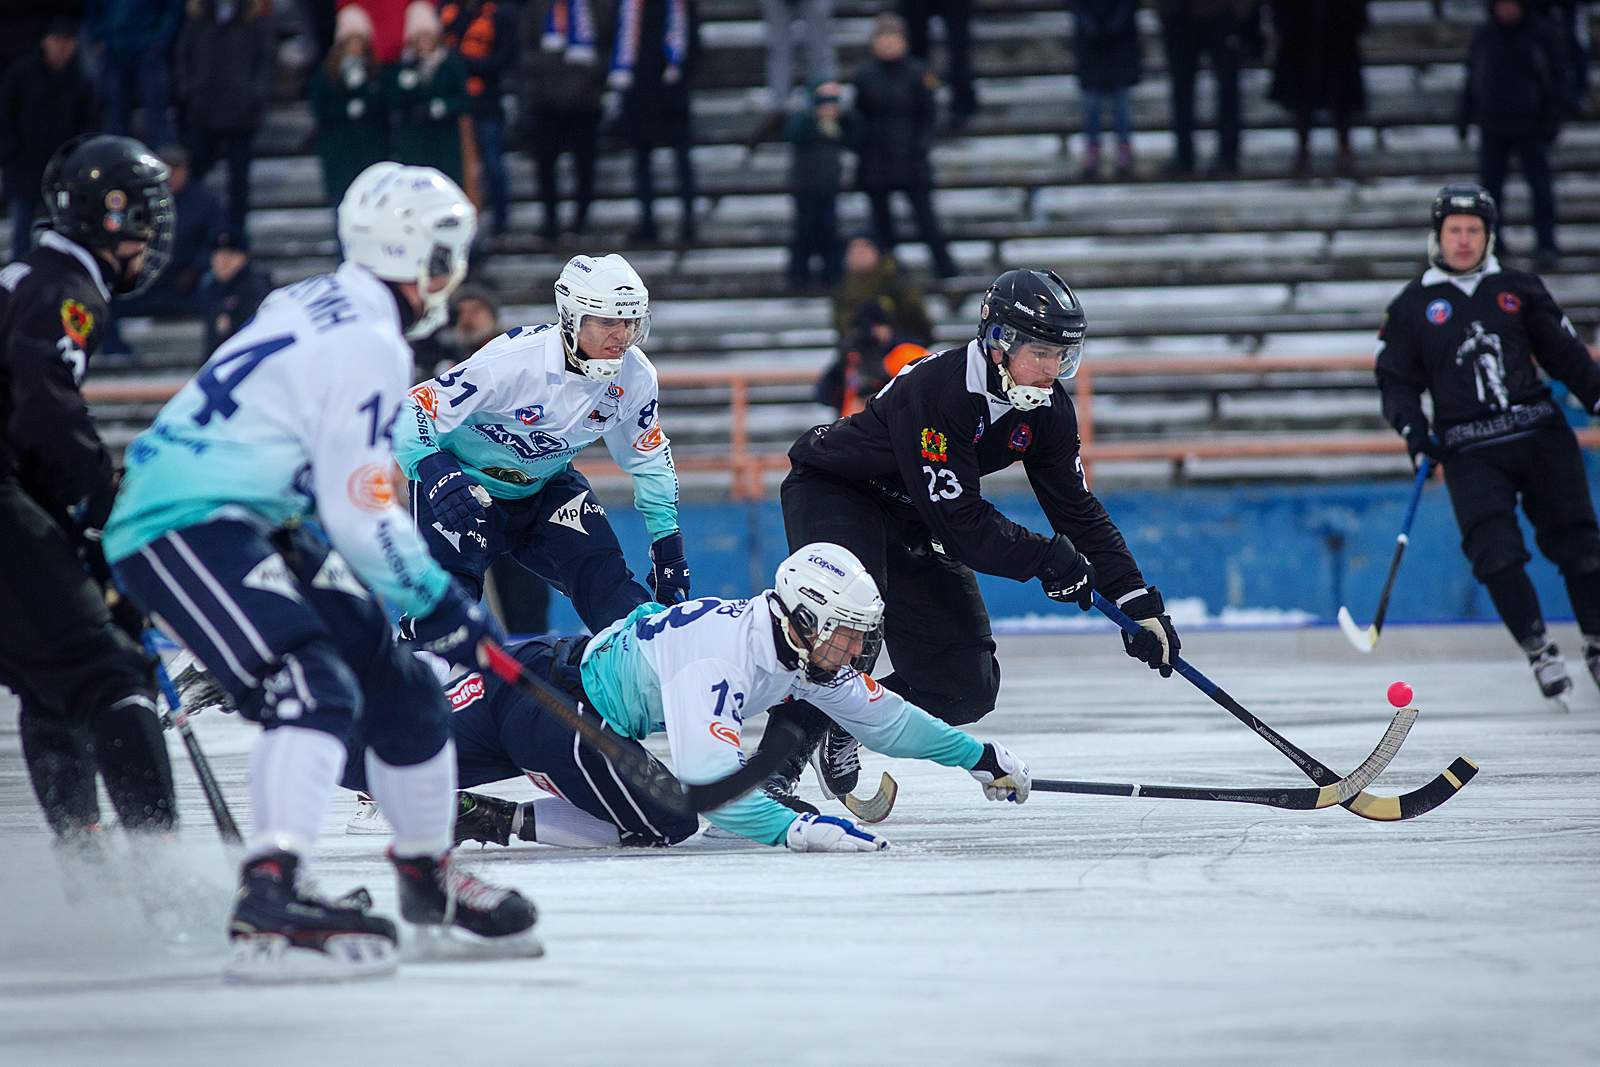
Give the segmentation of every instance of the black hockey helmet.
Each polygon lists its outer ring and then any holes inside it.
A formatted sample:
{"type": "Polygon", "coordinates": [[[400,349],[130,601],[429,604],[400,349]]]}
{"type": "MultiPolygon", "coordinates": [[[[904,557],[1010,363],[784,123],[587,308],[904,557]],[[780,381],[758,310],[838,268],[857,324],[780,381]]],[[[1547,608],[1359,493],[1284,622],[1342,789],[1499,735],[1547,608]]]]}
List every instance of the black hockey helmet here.
{"type": "Polygon", "coordinates": [[[54,231],[86,248],[104,250],[117,258],[120,268],[112,288],[121,295],[141,292],[157,277],[170,259],[175,220],[169,168],[139,141],[123,136],[88,134],[71,139],[58,148],[46,166],[41,188],[54,231]],[[146,242],[142,266],[130,275],[129,266],[133,257],[116,257],[116,246],[129,240],[146,242]]]}
{"type": "Polygon", "coordinates": [[[1497,206],[1492,196],[1482,186],[1471,183],[1453,183],[1445,186],[1435,195],[1431,210],[1432,227],[1429,237],[1429,261],[1441,270],[1451,271],[1444,259],[1441,244],[1442,227],[1447,216],[1460,214],[1473,215],[1483,220],[1488,238],[1483,259],[1462,274],[1477,271],[1493,252],[1497,217],[1497,206]]]}
{"type": "Polygon", "coordinates": [[[1058,378],[1067,379],[1077,374],[1088,324],[1082,306],[1070,288],[1054,271],[1010,270],[999,276],[986,292],[981,306],[978,339],[982,345],[1000,349],[1006,356],[1001,369],[1003,387],[1014,405],[1025,411],[1042,404],[1049,390],[1018,387],[1010,380],[1009,363],[1016,350],[1030,341],[1063,348],[1058,378]]]}

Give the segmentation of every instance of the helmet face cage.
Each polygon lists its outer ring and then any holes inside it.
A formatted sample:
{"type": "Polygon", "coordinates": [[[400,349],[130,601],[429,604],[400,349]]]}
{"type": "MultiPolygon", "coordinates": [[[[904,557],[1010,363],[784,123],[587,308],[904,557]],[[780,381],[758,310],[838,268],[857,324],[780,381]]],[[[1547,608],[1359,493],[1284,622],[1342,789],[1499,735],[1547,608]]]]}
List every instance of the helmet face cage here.
{"type": "Polygon", "coordinates": [[[847,617],[843,612],[832,612],[819,624],[816,613],[804,605],[791,608],[784,604],[787,616],[797,635],[806,647],[805,668],[807,679],[815,684],[838,684],[845,680],[844,670],[846,666],[865,674],[871,670],[881,650],[883,635],[880,611],[878,621],[847,617]],[[862,649],[846,661],[841,655],[858,635],[862,640],[862,649]],[[828,667],[816,662],[815,656],[828,652],[835,653],[828,658],[838,661],[834,666],[828,667]]]}
{"type": "Polygon", "coordinates": [[[845,666],[864,673],[873,667],[883,641],[882,625],[885,608],[875,582],[853,555],[837,545],[817,543],[800,548],[780,565],[775,585],[774,610],[788,625],[787,643],[803,656],[807,679],[815,684],[837,684],[845,679],[845,666]],[[846,663],[844,654],[858,637],[863,645],[846,663]],[[821,653],[833,663],[828,667],[815,661],[821,653]]]}
{"type": "Polygon", "coordinates": [[[53,230],[84,247],[112,252],[120,267],[111,287],[118,295],[133,295],[149,287],[170,261],[175,227],[175,213],[169,183],[170,169],[136,140],[113,135],[93,134],[79,136],[61,146],[48,162],[41,185],[53,230]],[[130,276],[127,265],[140,256],[115,256],[117,245],[129,241],[144,242],[139,270],[130,276]]]}
{"type": "Polygon", "coordinates": [[[597,380],[610,380],[620,372],[622,360],[598,358],[582,353],[577,341],[585,317],[631,320],[627,342],[628,347],[642,345],[649,335],[650,323],[649,294],[641,279],[622,256],[614,253],[596,258],[583,255],[575,256],[566,264],[554,288],[558,317],[558,329],[569,361],[585,376],[597,380]]]}

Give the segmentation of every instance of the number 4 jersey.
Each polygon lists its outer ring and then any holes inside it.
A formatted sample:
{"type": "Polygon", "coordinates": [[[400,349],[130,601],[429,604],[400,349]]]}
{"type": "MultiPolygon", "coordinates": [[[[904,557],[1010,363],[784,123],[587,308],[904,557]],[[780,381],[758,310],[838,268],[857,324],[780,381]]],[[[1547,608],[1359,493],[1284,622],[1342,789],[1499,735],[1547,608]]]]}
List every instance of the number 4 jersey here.
{"type": "Polygon", "coordinates": [[[449,578],[432,560],[405,511],[398,505],[392,479],[391,430],[410,381],[411,356],[393,297],[382,283],[360,266],[345,264],[332,274],[315,276],[271,294],[251,321],[216,352],[125,451],[126,474],[103,539],[107,558],[115,563],[171,530],[226,516],[273,526],[313,515],[358,575],[397,609],[415,615],[427,615],[448,586],[449,578]]]}
{"type": "MultiPolygon", "coordinates": [[[[637,739],[665,730],[675,774],[686,783],[703,783],[734,773],[743,763],[741,741],[744,722],[788,698],[803,699],[817,706],[870,749],[891,756],[917,758],[970,769],[982,755],[981,743],[882,687],[870,676],[847,670],[837,684],[818,686],[780,660],[768,591],[750,600],[697,599],[668,608],[646,603],[593,638],[580,666],[584,688],[597,710],[619,733],[637,739]]],[[[706,814],[717,827],[772,845],[782,844],[795,813],[758,791],[706,814]]]]}
{"type": "Polygon", "coordinates": [[[654,540],[677,530],[678,483],[669,444],[661,426],[656,371],[638,347],[626,350],[619,375],[611,381],[596,381],[569,371],[559,331],[548,325],[516,327],[492,340],[463,363],[413,389],[395,429],[395,454],[406,476],[415,479],[419,463],[431,453],[447,452],[458,460],[465,472],[498,499],[524,499],[538,493],[550,479],[568,468],[579,451],[601,438],[615,461],[633,480],[635,504],[654,540]]]}

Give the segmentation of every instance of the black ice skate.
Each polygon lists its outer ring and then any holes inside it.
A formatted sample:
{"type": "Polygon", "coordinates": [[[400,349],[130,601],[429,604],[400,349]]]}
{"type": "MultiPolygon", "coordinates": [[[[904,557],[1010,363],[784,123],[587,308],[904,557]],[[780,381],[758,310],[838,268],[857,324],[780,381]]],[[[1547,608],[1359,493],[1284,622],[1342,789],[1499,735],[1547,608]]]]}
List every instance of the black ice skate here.
{"type": "Polygon", "coordinates": [[[392,974],[398,966],[397,931],[392,921],[369,913],[354,897],[331,903],[313,896],[297,887],[299,860],[293,853],[278,851],[250,860],[243,869],[229,929],[232,955],[224,976],[233,981],[259,983],[342,980],[392,974]]]}
{"type": "Polygon", "coordinates": [[[507,845],[511,840],[513,821],[520,804],[514,801],[461,791],[458,795],[458,807],[454,830],[454,840],[457,845],[469,841],[507,845]]]}
{"type": "Polygon", "coordinates": [[[1557,646],[1542,633],[1523,642],[1522,645],[1543,696],[1566,710],[1566,696],[1573,687],[1564,661],[1557,646]]]}
{"type": "Polygon", "coordinates": [[[399,857],[389,854],[399,876],[402,917],[414,926],[419,957],[430,958],[494,958],[542,956],[544,949],[532,931],[537,917],[533,903],[514,890],[495,886],[477,878],[457,863],[452,851],[436,857],[399,857]]]}
{"type": "Polygon", "coordinates": [[[854,792],[859,780],[860,766],[860,742],[838,725],[830,723],[821,742],[811,756],[811,762],[822,790],[830,799],[839,799],[854,792]]]}
{"type": "Polygon", "coordinates": [[[819,814],[818,808],[799,798],[796,793],[798,782],[811,750],[811,746],[801,745],[778,770],[763,784],[763,790],[770,798],[798,813],[819,814]]]}
{"type": "Polygon", "coordinates": [[[1599,687],[1600,685],[1600,639],[1585,635],[1585,641],[1583,652],[1585,664],[1591,676],[1599,687]]]}

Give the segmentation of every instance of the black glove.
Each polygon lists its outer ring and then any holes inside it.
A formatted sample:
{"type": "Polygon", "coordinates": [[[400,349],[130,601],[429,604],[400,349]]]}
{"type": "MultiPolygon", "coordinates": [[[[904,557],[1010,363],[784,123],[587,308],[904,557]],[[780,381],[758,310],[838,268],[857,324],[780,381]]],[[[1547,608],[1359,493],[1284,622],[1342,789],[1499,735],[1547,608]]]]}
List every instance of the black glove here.
{"type": "Polygon", "coordinates": [[[690,588],[690,572],[685,556],[681,532],[675,532],[657,539],[650,548],[652,571],[647,580],[656,601],[666,606],[687,600],[690,588]]]}
{"type": "Polygon", "coordinates": [[[1049,553],[1038,571],[1038,577],[1047,596],[1054,601],[1076,603],[1080,610],[1087,611],[1092,606],[1095,575],[1094,567],[1086,557],[1076,550],[1071,541],[1063,535],[1058,534],[1052,540],[1049,553]]]}
{"type": "Polygon", "coordinates": [[[1414,470],[1420,463],[1419,456],[1426,455],[1437,465],[1444,460],[1444,449],[1432,432],[1425,418],[1419,417],[1400,429],[1414,470]]]}
{"type": "Polygon", "coordinates": [[[1141,630],[1136,636],[1124,631],[1122,637],[1127,654],[1158,670],[1163,678],[1170,677],[1173,663],[1181,648],[1181,642],[1164,607],[1164,602],[1158,589],[1152,586],[1118,606],[1141,626],[1141,630]]]}

